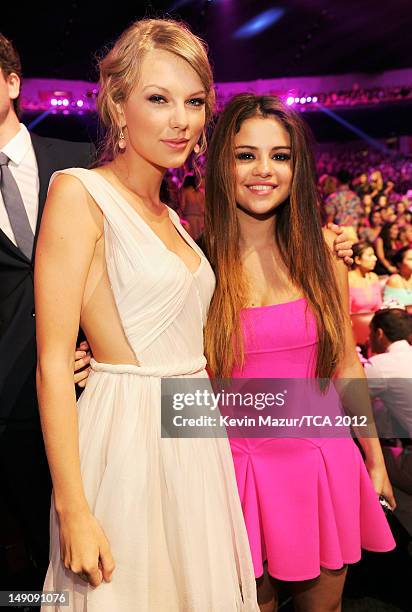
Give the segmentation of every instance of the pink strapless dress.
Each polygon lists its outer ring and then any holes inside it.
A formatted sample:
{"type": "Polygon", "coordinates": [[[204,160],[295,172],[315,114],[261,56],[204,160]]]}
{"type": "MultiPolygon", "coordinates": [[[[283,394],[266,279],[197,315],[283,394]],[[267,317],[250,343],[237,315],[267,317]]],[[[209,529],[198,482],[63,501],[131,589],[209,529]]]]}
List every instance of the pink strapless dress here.
{"type": "Polygon", "coordinates": [[[382,289],[379,280],[366,287],[349,287],[350,309],[351,314],[363,312],[374,312],[380,309],[382,302],[382,289]]]}
{"type": "MultiPolygon", "coordinates": [[[[256,578],[263,574],[263,562],[267,559],[269,575],[282,580],[293,581],[312,579],[320,575],[320,567],[335,569],[360,560],[362,547],[368,550],[380,552],[393,550],[395,543],[357,446],[351,438],[231,438],[230,441],[240,496],[249,538],[256,578]]],[[[302,378],[313,377],[317,345],[316,321],[303,298],[292,302],[241,311],[245,343],[245,364],[242,371],[234,370],[233,377],[244,378],[302,378]]]]}

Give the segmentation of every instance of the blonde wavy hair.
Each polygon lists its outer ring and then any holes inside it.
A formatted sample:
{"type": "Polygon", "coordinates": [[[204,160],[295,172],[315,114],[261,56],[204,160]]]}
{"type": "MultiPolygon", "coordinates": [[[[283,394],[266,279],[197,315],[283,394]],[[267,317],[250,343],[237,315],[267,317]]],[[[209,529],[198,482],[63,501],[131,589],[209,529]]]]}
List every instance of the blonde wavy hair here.
{"type": "MultiPolygon", "coordinates": [[[[171,52],[188,62],[198,75],[206,92],[206,125],[213,116],[215,100],[212,71],[208,58],[206,44],[198,37],[191,32],[185,24],[169,19],[143,19],[135,22],[122,33],[111,49],[98,63],[100,75],[99,82],[99,91],[97,99],[97,107],[100,119],[105,128],[105,135],[99,148],[98,158],[100,163],[113,159],[119,151],[118,145],[121,128],[119,121],[119,115],[115,105],[127,100],[139,79],[141,64],[146,53],[154,49],[159,49],[171,52]]],[[[202,134],[201,151],[206,149],[205,133],[202,134]]]]}

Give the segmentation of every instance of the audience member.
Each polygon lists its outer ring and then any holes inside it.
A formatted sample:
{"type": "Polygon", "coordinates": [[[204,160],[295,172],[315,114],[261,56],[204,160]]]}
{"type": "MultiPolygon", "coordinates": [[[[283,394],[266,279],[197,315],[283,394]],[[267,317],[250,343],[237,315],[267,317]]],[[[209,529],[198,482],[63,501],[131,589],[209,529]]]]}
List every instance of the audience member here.
{"type": "Polygon", "coordinates": [[[373,398],[379,397],[392,417],[401,427],[408,437],[412,437],[412,347],[410,343],[412,339],[412,316],[403,308],[395,302],[394,307],[388,301],[388,308],[384,308],[375,313],[370,324],[370,347],[374,354],[364,365],[370,392],[373,398]],[[400,379],[404,379],[406,384],[400,384],[400,379]]]}
{"type": "MultiPolygon", "coordinates": [[[[379,398],[388,414],[394,422],[390,435],[407,438],[412,438],[412,382],[411,378],[412,366],[412,317],[404,310],[400,308],[389,308],[376,312],[370,324],[370,338],[371,346],[375,353],[364,366],[372,398],[379,398]]],[[[389,478],[393,487],[397,506],[395,514],[412,537],[412,448],[409,441],[404,440],[404,445],[396,447],[384,446],[383,451],[389,478]]]]}
{"type": "Polygon", "coordinates": [[[409,246],[405,246],[397,251],[392,258],[392,261],[398,272],[392,275],[388,280],[384,289],[384,300],[395,299],[402,305],[407,306],[412,304],[412,248],[409,246]]]}
{"type": "Polygon", "coordinates": [[[348,236],[356,241],[357,239],[357,230],[362,214],[362,210],[361,201],[354,191],[350,189],[349,185],[351,177],[347,171],[341,170],[337,176],[339,183],[338,189],[326,199],[325,208],[328,222],[335,222],[343,228],[348,236]]]}
{"type": "Polygon", "coordinates": [[[350,313],[369,312],[378,310],[382,303],[382,294],[381,287],[378,276],[373,271],[375,267],[377,259],[372,245],[367,242],[360,242],[353,245],[353,268],[349,273],[350,313]]]}
{"type": "Polygon", "coordinates": [[[391,262],[392,258],[401,245],[398,240],[399,230],[397,223],[385,223],[382,228],[380,234],[377,238],[375,244],[375,248],[378,261],[376,267],[376,272],[379,274],[393,274],[397,272],[397,267],[391,262]]]}

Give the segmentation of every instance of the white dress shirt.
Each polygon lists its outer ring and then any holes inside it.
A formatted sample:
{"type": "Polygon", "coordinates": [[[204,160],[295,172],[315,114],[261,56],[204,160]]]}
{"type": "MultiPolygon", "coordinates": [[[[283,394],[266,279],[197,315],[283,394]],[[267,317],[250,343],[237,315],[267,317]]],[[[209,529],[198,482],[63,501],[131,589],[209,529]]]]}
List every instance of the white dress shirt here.
{"type": "Polygon", "coordinates": [[[372,356],[364,365],[366,375],[371,396],[380,398],[394,419],[398,421],[412,438],[412,346],[405,340],[400,340],[392,343],[385,353],[372,356]]]}
{"type": "MultiPolygon", "coordinates": [[[[30,135],[26,127],[20,123],[20,131],[0,150],[10,158],[8,166],[19,188],[33,234],[35,233],[38,213],[39,193],[39,184],[38,167],[30,135]]],[[[0,191],[0,228],[16,246],[16,241],[4,203],[3,198],[0,191]]]]}

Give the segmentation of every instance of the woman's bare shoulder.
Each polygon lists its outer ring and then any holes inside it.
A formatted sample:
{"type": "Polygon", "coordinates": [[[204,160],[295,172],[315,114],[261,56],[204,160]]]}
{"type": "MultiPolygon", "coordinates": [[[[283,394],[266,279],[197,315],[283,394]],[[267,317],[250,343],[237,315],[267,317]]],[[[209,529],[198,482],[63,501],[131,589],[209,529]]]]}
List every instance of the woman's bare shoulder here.
{"type": "Polygon", "coordinates": [[[390,287],[397,288],[402,288],[403,286],[402,278],[400,274],[394,274],[389,277],[389,278],[386,284],[390,287]]]}
{"type": "Polygon", "coordinates": [[[88,191],[81,179],[72,174],[62,172],[55,175],[50,185],[45,208],[45,219],[51,216],[65,219],[70,224],[77,224],[92,223],[100,231],[103,226],[103,215],[98,205],[88,191]]]}

